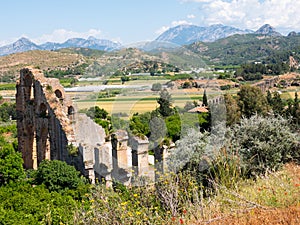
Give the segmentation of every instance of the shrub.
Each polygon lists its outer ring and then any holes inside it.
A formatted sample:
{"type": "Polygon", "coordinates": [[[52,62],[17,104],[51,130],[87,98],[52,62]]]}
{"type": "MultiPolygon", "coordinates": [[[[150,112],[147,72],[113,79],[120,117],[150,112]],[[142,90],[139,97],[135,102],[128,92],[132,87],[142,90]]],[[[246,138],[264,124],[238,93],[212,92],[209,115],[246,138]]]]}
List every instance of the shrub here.
{"type": "Polygon", "coordinates": [[[154,91],[161,91],[162,87],[163,86],[159,83],[154,83],[152,86],[151,90],[154,91]]]}
{"type": "Polygon", "coordinates": [[[37,171],[33,172],[34,183],[40,185],[40,184],[44,184],[50,191],[55,191],[57,192],[69,190],[75,190],[79,188],[80,186],[84,185],[84,180],[80,177],[80,173],[72,166],[68,165],[64,162],[56,160],[50,161],[46,160],[42,162],[41,162],[39,166],[37,171]]]}
{"type": "Polygon", "coordinates": [[[299,160],[299,136],[292,132],[288,124],[288,121],[280,117],[273,117],[265,118],[255,115],[248,119],[246,118],[242,119],[240,125],[236,125],[229,131],[230,139],[234,149],[240,153],[243,163],[249,172],[248,175],[252,176],[261,174],[271,170],[276,170],[281,167],[282,164],[293,160],[299,160]]]}
{"type": "Polygon", "coordinates": [[[0,136],[0,185],[5,184],[12,182],[15,182],[25,177],[25,175],[23,167],[23,162],[22,157],[20,153],[15,151],[12,145],[13,144],[6,143],[6,142],[2,136],[0,136]]]}

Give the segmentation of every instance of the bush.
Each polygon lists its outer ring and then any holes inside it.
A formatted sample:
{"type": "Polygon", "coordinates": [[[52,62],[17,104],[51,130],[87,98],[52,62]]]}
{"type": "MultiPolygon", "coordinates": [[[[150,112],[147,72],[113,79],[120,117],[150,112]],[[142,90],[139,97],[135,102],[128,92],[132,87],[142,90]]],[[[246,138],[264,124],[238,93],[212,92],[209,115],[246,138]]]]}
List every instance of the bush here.
{"type": "Polygon", "coordinates": [[[242,119],[240,125],[236,125],[229,131],[230,139],[234,149],[240,153],[244,164],[250,176],[262,174],[268,171],[273,171],[279,169],[283,163],[295,160],[299,161],[299,136],[292,132],[288,124],[288,121],[280,117],[272,117],[266,118],[255,115],[248,119],[246,118],[242,119]]]}
{"type": "Polygon", "coordinates": [[[152,86],[151,90],[154,91],[161,91],[162,87],[163,86],[159,83],[154,83],[152,86]]]}
{"type": "Polygon", "coordinates": [[[68,165],[64,162],[56,160],[51,161],[46,160],[39,164],[38,171],[32,173],[34,179],[33,183],[38,184],[38,185],[43,184],[51,191],[55,191],[57,192],[71,190],[75,190],[84,185],[84,179],[80,177],[80,173],[72,166],[68,165]]]}
{"type": "Polygon", "coordinates": [[[2,136],[0,136],[0,185],[7,184],[11,182],[15,182],[25,177],[24,169],[23,168],[23,162],[22,157],[20,153],[15,151],[12,145],[13,144],[6,143],[6,142],[2,136]]]}

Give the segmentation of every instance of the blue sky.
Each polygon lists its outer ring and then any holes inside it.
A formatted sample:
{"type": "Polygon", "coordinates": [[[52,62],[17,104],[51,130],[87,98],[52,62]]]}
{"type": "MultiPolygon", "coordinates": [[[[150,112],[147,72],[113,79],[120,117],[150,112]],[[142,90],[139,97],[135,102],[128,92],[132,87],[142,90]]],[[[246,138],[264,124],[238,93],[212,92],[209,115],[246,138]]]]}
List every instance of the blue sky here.
{"type": "Polygon", "coordinates": [[[38,43],[42,43],[48,41],[62,42],[71,37],[87,37],[91,35],[100,38],[118,41],[124,44],[129,44],[141,41],[153,40],[162,32],[166,30],[170,27],[185,23],[203,26],[219,23],[245,29],[258,29],[262,24],[269,23],[279,31],[283,33],[293,30],[300,32],[300,16],[297,15],[300,7],[300,1],[288,0],[50,0],[1,0],[0,26],[1,28],[0,45],[6,44],[24,36],[38,43]]]}

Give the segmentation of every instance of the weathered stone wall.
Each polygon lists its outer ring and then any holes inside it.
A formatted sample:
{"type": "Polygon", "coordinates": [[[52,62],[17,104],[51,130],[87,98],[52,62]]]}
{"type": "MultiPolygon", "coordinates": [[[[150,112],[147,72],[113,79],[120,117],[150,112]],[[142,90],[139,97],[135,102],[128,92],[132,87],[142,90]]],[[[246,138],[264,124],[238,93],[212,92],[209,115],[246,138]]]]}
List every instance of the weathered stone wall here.
{"type": "Polygon", "coordinates": [[[46,159],[51,160],[62,160],[74,166],[93,182],[102,179],[109,180],[116,179],[126,184],[130,184],[130,178],[132,175],[132,168],[137,168],[137,175],[145,174],[148,169],[148,141],[137,138],[133,139],[133,151],[128,144],[128,135],[126,131],[121,130],[114,133],[109,141],[106,141],[107,138],[104,129],[84,114],[76,113],[76,108],[71,101],[65,94],[64,89],[60,84],[58,79],[44,77],[43,73],[38,70],[31,68],[25,68],[20,71],[20,78],[16,84],[17,92],[16,96],[17,114],[18,147],[23,157],[25,169],[36,169],[41,162],[46,159]],[[72,154],[69,152],[70,146],[74,146],[79,151],[72,154]]]}
{"type": "Polygon", "coordinates": [[[68,139],[72,139],[73,134],[70,126],[71,122],[69,118],[68,111],[72,107],[72,103],[69,99],[65,98],[63,88],[57,79],[48,79],[44,77],[42,73],[38,70],[30,68],[25,68],[20,71],[20,78],[17,83],[16,103],[17,107],[17,122],[19,149],[23,156],[25,169],[36,168],[41,161],[45,159],[57,159],[67,161],[69,160],[69,155],[67,149],[68,143],[68,139]]]}

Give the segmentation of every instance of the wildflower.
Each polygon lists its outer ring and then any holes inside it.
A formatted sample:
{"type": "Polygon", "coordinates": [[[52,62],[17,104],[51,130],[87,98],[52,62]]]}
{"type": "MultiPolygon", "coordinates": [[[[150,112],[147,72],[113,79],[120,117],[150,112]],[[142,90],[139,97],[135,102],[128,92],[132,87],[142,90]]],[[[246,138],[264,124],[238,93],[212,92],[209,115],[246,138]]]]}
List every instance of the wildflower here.
{"type": "Polygon", "coordinates": [[[136,215],[140,215],[142,213],[140,211],[136,211],[136,215]]]}
{"type": "Polygon", "coordinates": [[[184,224],[184,222],[182,218],[180,218],[179,222],[181,223],[179,224],[184,224]]]}
{"type": "Polygon", "coordinates": [[[188,211],[184,209],[183,212],[183,214],[186,214],[187,212],[188,211]]]}
{"type": "Polygon", "coordinates": [[[132,195],[135,197],[138,197],[138,195],[136,194],[132,195]]]}
{"type": "Polygon", "coordinates": [[[173,217],[170,219],[174,222],[176,219],[177,218],[173,217]]]}
{"type": "Polygon", "coordinates": [[[127,202],[122,202],[121,205],[124,206],[128,204],[127,202]]]}

